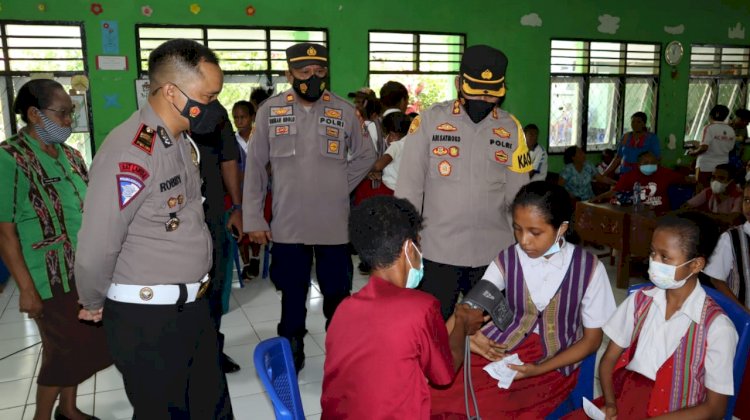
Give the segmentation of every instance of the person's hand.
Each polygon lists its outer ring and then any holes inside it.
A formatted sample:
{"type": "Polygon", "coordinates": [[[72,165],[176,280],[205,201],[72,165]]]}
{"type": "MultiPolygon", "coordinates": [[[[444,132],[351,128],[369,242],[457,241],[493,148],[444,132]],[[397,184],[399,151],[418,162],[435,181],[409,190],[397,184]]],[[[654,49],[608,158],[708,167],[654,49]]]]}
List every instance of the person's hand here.
{"type": "Polygon", "coordinates": [[[264,245],[272,241],[272,236],[270,231],[255,231],[247,233],[251,242],[257,243],[263,245],[264,245]]]}
{"type": "Polygon", "coordinates": [[[509,364],[508,367],[513,370],[518,372],[514,379],[515,380],[536,376],[541,373],[538,365],[531,363],[527,364],[521,365],[513,365],[509,364]]]}
{"type": "Polygon", "coordinates": [[[368,173],[367,177],[371,180],[382,180],[382,172],[372,171],[368,173]]]}
{"type": "Polygon", "coordinates": [[[20,292],[19,305],[19,311],[23,313],[27,313],[30,319],[34,319],[43,317],[43,307],[42,300],[36,289],[34,289],[24,292],[25,291],[20,292]]]}
{"type": "Polygon", "coordinates": [[[80,320],[96,322],[100,322],[102,320],[103,312],[103,308],[95,310],[89,310],[81,308],[79,311],[78,318],[80,320]]]}
{"type": "Polygon", "coordinates": [[[242,220],[242,214],[240,210],[233,210],[230,215],[228,219],[227,225],[227,229],[231,232],[236,241],[240,241],[244,236],[242,220]],[[234,235],[235,232],[239,232],[239,236],[234,235]]]}
{"type": "Polygon", "coordinates": [[[605,420],[616,420],[617,418],[617,408],[615,404],[606,404],[603,410],[605,414],[605,420]]]}
{"type": "Polygon", "coordinates": [[[482,309],[474,309],[465,304],[458,304],[455,308],[456,322],[463,326],[466,335],[472,335],[479,330],[486,321],[482,309]]]}
{"type": "Polygon", "coordinates": [[[506,354],[507,345],[503,344],[499,344],[488,338],[480,331],[478,331],[470,337],[470,348],[472,352],[481,356],[491,361],[497,361],[503,359],[506,354]]]}

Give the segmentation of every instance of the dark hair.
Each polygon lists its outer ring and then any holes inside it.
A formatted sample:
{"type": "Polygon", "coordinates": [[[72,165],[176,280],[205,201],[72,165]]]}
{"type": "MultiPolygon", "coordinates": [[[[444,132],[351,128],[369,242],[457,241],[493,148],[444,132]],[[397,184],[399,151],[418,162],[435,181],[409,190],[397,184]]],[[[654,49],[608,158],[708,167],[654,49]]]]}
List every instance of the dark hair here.
{"type": "Polygon", "coordinates": [[[610,148],[607,148],[602,150],[602,154],[607,155],[614,155],[614,150],[610,148]]]}
{"type": "Polygon", "coordinates": [[[750,110],[742,108],[741,109],[737,109],[735,112],[735,117],[739,118],[745,121],[750,121],[750,110]]]}
{"type": "Polygon", "coordinates": [[[730,179],[734,179],[736,174],[735,172],[735,168],[731,165],[727,163],[725,164],[720,164],[715,167],[714,171],[719,170],[723,170],[727,172],[729,176],[730,179]]]}
{"type": "Polygon", "coordinates": [[[647,115],[643,112],[640,111],[633,114],[632,113],[631,119],[633,118],[637,118],[641,119],[646,125],[648,123],[648,119],[647,115]]]}
{"type": "Polygon", "coordinates": [[[243,100],[241,100],[236,102],[233,106],[232,110],[236,109],[237,108],[244,108],[247,110],[248,114],[252,116],[256,114],[256,108],[251,102],[243,100]]]}
{"type": "Polygon", "coordinates": [[[202,62],[214,63],[218,65],[218,59],[215,53],[207,47],[195,41],[186,39],[174,39],[165,42],[160,45],[150,53],[148,61],[148,72],[151,83],[163,83],[158,77],[165,71],[173,71],[179,74],[188,73],[195,75],[199,74],[198,65],[202,62]]]}
{"type": "Polygon", "coordinates": [[[729,108],[723,105],[715,105],[710,112],[710,118],[716,121],[724,121],[730,113],[729,108]]]}
{"type": "Polygon", "coordinates": [[[258,106],[264,101],[270,97],[272,90],[270,89],[265,89],[261,87],[258,87],[252,90],[249,98],[251,102],[258,106]]]}
{"type": "Polygon", "coordinates": [[[546,222],[555,228],[559,228],[563,222],[570,222],[573,212],[570,196],[564,187],[544,181],[535,181],[523,186],[516,195],[512,203],[511,208],[512,213],[518,207],[535,207],[544,217],[546,222]]]}
{"type": "Polygon", "coordinates": [[[538,133],[539,129],[538,126],[536,124],[532,123],[528,124],[523,128],[523,130],[524,132],[532,129],[537,131],[538,133]]]}
{"type": "Polygon", "coordinates": [[[362,93],[358,93],[356,98],[361,99],[357,108],[364,119],[369,120],[373,114],[380,114],[382,107],[380,100],[372,93],[366,94],[362,93]]]}
{"type": "Polygon", "coordinates": [[[413,119],[417,117],[418,115],[419,117],[419,113],[417,112],[411,112],[407,114],[407,115],[413,119]]]}
{"type": "Polygon", "coordinates": [[[721,232],[715,220],[705,214],[695,211],[687,211],[675,215],[671,215],[660,218],[657,222],[656,230],[663,229],[671,230],[680,237],[680,247],[682,251],[686,256],[688,260],[699,257],[705,258],[707,262],[709,258],[712,254],[717,243],[721,232]]]}
{"type": "Polygon", "coordinates": [[[379,93],[380,97],[380,101],[384,108],[392,108],[397,106],[401,100],[408,100],[409,94],[407,88],[401,83],[394,81],[387,81],[381,88],[379,93]]]}
{"type": "Polygon", "coordinates": [[[653,155],[653,154],[649,149],[638,154],[637,159],[637,161],[639,161],[645,156],[649,154],[653,155]]]}
{"type": "Polygon", "coordinates": [[[578,147],[579,146],[570,146],[564,150],[563,159],[564,157],[564,163],[566,164],[573,163],[573,159],[577,151],[578,147]]]}
{"type": "Polygon", "coordinates": [[[387,196],[378,196],[367,199],[352,209],[348,224],[349,237],[353,246],[357,251],[361,260],[375,269],[390,267],[398,258],[404,243],[407,239],[417,243],[419,232],[422,228],[423,219],[414,206],[408,200],[387,196]]]}
{"type": "Polygon", "coordinates": [[[392,112],[385,116],[382,123],[385,134],[389,133],[394,132],[400,135],[407,135],[412,119],[407,115],[401,112],[392,112]]]}
{"type": "Polygon", "coordinates": [[[28,115],[28,109],[34,107],[40,110],[48,107],[52,100],[55,90],[59,89],[65,92],[63,86],[56,81],[49,79],[35,79],[24,84],[19,90],[12,107],[14,113],[20,115],[25,124],[29,124],[28,115]]]}

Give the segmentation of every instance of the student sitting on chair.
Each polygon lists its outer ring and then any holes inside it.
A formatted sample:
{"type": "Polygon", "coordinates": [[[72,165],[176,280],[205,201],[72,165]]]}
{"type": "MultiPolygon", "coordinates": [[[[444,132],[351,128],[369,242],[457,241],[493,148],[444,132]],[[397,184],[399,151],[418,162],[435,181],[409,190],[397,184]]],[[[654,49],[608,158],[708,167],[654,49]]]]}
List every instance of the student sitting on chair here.
{"type": "MultiPolygon", "coordinates": [[[[517,244],[501,251],[496,259],[490,264],[483,277],[505,292],[514,320],[504,332],[491,323],[471,337],[471,373],[479,410],[483,419],[543,419],[567,398],[577,382],[580,361],[601,347],[602,328],[616,308],[610,284],[603,264],[592,254],[580,247],[569,243],[564,239],[572,213],[572,207],[566,191],[560,186],[537,180],[522,187],[512,204],[513,229],[517,244]],[[510,367],[518,372],[508,389],[498,389],[498,382],[482,369],[492,361],[499,360],[512,353],[517,354],[524,365],[510,367]]],[[[463,378],[459,376],[449,389],[432,389],[432,414],[444,418],[462,418],[465,411],[463,378]]]]}
{"type": "Polygon", "coordinates": [[[634,184],[639,183],[640,187],[640,198],[642,203],[653,208],[658,213],[664,213],[670,210],[668,187],[673,184],[677,184],[683,182],[684,178],[681,174],[660,165],[655,155],[651,151],[642,152],[638,159],[638,169],[630,171],[620,177],[616,184],[611,190],[596,197],[591,200],[593,202],[604,202],[608,200],[617,193],[634,193],[634,184]]]}
{"type": "Polygon", "coordinates": [[[604,331],[611,340],[600,362],[599,374],[603,396],[594,403],[603,406],[607,419],[616,418],[622,420],[652,417],[682,419],[720,419],[725,415],[727,400],[734,393],[733,376],[733,363],[738,337],[734,325],[716,302],[708,296],[698,281],[698,274],[704,267],[718,235],[711,220],[705,215],[690,212],[679,216],[670,216],[660,220],[652,237],[649,276],[655,287],[639,289],[625,300],[604,327],[604,331]]]}
{"type": "Polygon", "coordinates": [[[701,191],[683,205],[684,208],[691,208],[716,215],[716,218],[721,220],[726,223],[731,223],[741,217],[742,195],[742,188],[737,185],[733,168],[728,164],[722,164],[715,167],[710,184],[710,188],[706,188],[701,191]]]}
{"type": "Polygon", "coordinates": [[[378,196],[366,200],[352,210],[349,221],[349,237],[361,259],[372,267],[372,274],[366,286],[339,304],[326,335],[326,354],[321,401],[322,419],[428,419],[430,412],[430,395],[428,382],[444,385],[450,382],[463,361],[466,335],[474,334],[483,322],[482,311],[459,303],[447,322],[443,321],[438,300],[429,294],[414,289],[419,285],[423,272],[419,240],[422,218],[410,202],[390,196],[378,196]]]}

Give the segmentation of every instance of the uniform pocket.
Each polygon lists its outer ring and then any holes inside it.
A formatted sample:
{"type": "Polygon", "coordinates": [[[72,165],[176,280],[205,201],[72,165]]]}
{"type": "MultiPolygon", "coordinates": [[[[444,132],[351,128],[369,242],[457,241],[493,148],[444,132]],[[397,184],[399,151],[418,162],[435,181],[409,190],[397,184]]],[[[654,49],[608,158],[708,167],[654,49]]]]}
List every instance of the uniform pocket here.
{"type": "Polygon", "coordinates": [[[291,125],[273,125],[269,127],[270,149],[269,153],[271,157],[287,157],[295,155],[295,146],[297,134],[297,126],[293,124],[291,125]]]}
{"type": "Polygon", "coordinates": [[[429,152],[429,178],[441,179],[457,181],[461,179],[462,173],[465,169],[463,167],[468,161],[462,157],[460,145],[453,144],[449,145],[431,145],[429,152]]]}
{"type": "Polygon", "coordinates": [[[323,156],[328,158],[340,160],[345,158],[345,145],[342,139],[343,137],[343,128],[332,127],[324,125],[318,125],[318,136],[320,144],[320,151],[323,156]]]}

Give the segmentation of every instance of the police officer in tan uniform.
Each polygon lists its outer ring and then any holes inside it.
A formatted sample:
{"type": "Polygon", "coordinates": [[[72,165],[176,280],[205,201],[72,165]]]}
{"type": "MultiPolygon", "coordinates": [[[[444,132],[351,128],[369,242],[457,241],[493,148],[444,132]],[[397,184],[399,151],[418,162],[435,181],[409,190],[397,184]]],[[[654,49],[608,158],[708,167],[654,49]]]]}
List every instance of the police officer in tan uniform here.
{"type": "Polygon", "coordinates": [[[300,43],[287,49],[288,79],[293,88],[263,102],[257,111],[255,128],[249,143],[243,197],[243,225],[252,241],[263,244],[273,241],[270,277],[282,294],[282,311],[277,333],[291,341],[297,371],[304,366],[303,338],[305,334],[306,304],[312,264],[315,256],[316,276],[324,298],[323,311],[328,325],[338,304],[351,293],[352,263],[348,247],[347,223],[349,212],[349,194],[365,176],[375,159],[372,141],[363,138],[353,106],[328,90],[328,56],[326,48],[318,44],[300,43]],[[267,178],[266,165],[270,161],[273,173],[273,208],[270,228],[263,216],[267,178]]]}
{"type": "Polygon", "coordinates": [[[481,278],[488,264],[501,250],[514,242],[508,207],[519,189],[528,181],[531,162],[521,125],[515,117],[498,106],[505,93],[505,73],[508,61],[501,51],[485,45],[467,47],[463,55],[456,83],[459,99],[436,104],[414,120],[406,137],[395,195],[407,199],[421,210],[426,222],[420,237],[424,258],[424,279],[421,288],[440,300],[442,314],[446,319],[451,315],[460,291],[463,295],[481,278]]]}
{"type": "Polygon", "coordinates": [[[178,39],[163,43],[149,55],[149,73],[151,88],[148,104],[108,135],[93,161],[76,257],[75,272],[79,287],[80,302],[84,308],[78,317],[96,321],[103,319],[109,346],[116,366],[123,376],[127,395],[134,408],[134,418],[163,419],[174,418],[231,419],[232,411],[225,378],[219,367],[216,331],[210,318],[208,300],[201,297],[207,286],[207,276],[211,263],[211,238],[204,220],[198,164],[200,156],[185,133],[189,128],[194,134],[213,130],[222,114],[217,97],[222,88],[223,76],[214,52],[194,41],[178,39]]]}

